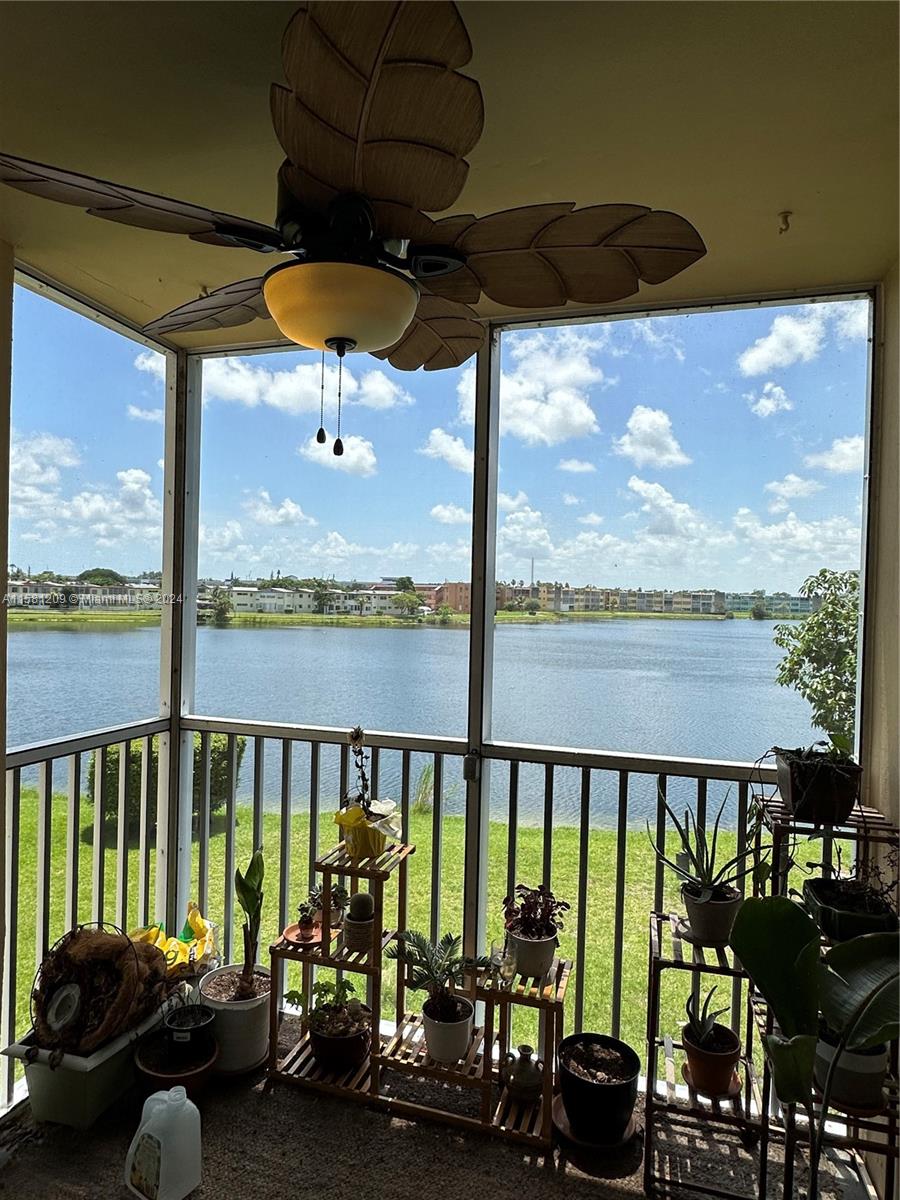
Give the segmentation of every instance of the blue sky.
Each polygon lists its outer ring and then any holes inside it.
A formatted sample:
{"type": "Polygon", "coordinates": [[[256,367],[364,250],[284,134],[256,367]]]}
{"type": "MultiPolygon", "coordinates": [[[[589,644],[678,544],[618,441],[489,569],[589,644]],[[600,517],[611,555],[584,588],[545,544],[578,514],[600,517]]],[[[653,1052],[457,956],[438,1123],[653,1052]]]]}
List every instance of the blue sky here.
{"type": "MultiPolygon", "coordinates": [[[[846,302],[652,318],[503,335],[498,576],[527,579],[533,555],[538,578],[602,585],[792,589],[819,566],[856,567],[859,561],[868,302],[846,302]]],[[[291,572],[363,579],[408,572],[422,582],[469,577],[473,364],[453,372],[403,374],[367,356],[346,360],[342,460],[313,442],[319,416],[319,356],[298,352],[208,362],[204,369],[201,573],[218,576],[291,572]]],[[[15,308],[11,562],[74,572],[106,564],[130,573],[159,566],[163,435],[161,358],[19,287],[15,308]]],[[[330,363],[326,380],[326,429],[334,436],[335,371],[330,363]]]]}

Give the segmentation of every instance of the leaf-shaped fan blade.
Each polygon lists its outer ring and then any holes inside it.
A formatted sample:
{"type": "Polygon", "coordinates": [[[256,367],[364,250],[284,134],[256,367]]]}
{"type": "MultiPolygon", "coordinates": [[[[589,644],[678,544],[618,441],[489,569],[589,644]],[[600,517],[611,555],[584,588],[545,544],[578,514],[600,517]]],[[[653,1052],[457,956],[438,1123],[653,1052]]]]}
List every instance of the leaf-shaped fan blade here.
{"type": "Polygon", "coordinates": [[[456,70],[471,58],[471,43],[455,5],[444,0],[413,0],[334,3],[310,1],[299,8],[285,30],[282,51],[288,88],[272,85],[271,106],[274,129],[289,159],[299,170],[292,189],[305,204],[322,209],[323,197],[350,192],[363,193],[371,202],[384,201],[426,211],[441,211],[455,203],[469,171],[465,156],[479,140],[483,125],[483,103],[479,84],[456,70]]]}
{"type": "MultiPolygon", "coordinates": [[[[482,292],[497,303],[516,308],[558,307],[569,301],[598,304],[620,300],[637,292],[641,281],[660,284],[704,256],[706,248],[695,228],[678,214],[632,205],[601,205],[575,210],[571,202],[531,206],[493,214],[479,219],[453,217],[435,222],[428,240],[432,245],[449,246],[466,256],[465,268],[427,282],[434,293],[466,303],[476,303],[482,292]]],[[[426,251],[428,245],[416,243],[409,252],[426,251]]]]}
{"type": "Polygon", "coordinates": [[[423,366],[426,371],[439,370],[460,365],[479,350],[485,339],[485,330],[474,311],[466,306],[444,298],[422,293],[413,320],[401,338],[392,346],[374,353],[375,357],[388,360],[393,367],[402,370],[415,370],[423,366]]]}
{"type": "Polygon", "coordinates": [[[0,154],[0,182],[26,192],[59,202],[84,208],[90,215],[150,230],[187,235],[194,240],[217,245],[243,247],[265,252],[283,248],[283,239],[276,229],[257,222],[50,166],[11,156],[0,154]]]}
{"type": "Polygon", "coordinates": [[[143,332],[152,335],[164,335],[174,333],[209,330],[239,326],[258,318],[269,316],[262,291],[264,276],[232,283],[182,305],[146,325],[143,332]]]}

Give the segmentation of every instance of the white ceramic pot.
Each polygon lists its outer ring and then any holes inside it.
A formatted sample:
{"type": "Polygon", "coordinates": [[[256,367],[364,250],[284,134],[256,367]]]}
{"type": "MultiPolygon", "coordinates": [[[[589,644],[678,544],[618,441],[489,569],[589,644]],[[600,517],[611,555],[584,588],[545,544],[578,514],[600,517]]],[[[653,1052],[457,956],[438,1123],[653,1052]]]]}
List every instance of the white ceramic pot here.
{"type": "MultiPolygon", "coordinates": [[[[241,973],[242,964],[232,964],[215,969],[202,977],[200,987],[201,1001],[215,1012],[214,1032],[220,1051],[215,1071],[221,1074],[236,1074],[249,1071],[261,1065],[267,1057],[269,1036],[269,993],[246,1000],[223,1001],[208,995],[207,988],[212,979],[227,973],[241,973]]],[[[257,964],[255,971],[268,976],[269,970],[257,964]]]]}
{"type": "Polygon", "coordinates": [[[516,952],[516,971],[524,977],[541,979],[548,973],[553,963],[556,952],[556,936],[539,939],[526,938],[508,930],[508,936],[516,952]]]}
{"type": "Polygon", "coordinates": [[[437,1062],[449,1064],[456,1062],[466,1054],[471,1042],[473,1027],[474,1007],[471,1002],[463,997],[458,997],[459,1001],[467,1007],[468,1015],[463,1019],[453,1022],[436,1021],[423,1011],[423,1019],[426,1045],[429,1056],[437,1062]]]}
{"type": "MultiPolygon", "coordinates": [[[[853,1109],[879,1111],[884,1107],[883,1089],[888,1067],[888,1055],[886,1046],[878,1046],[871,1052],[863,1054],[846,1050],[841,1054],[833,1079],[831,1098],[836,1105],[853,1109]]],[[[814,1065],[814,1078],[820,1092],[824,1087],[830,1065],[834,1058],[837,1047],[820,1038],[817,1043],[814,1065]]]]}

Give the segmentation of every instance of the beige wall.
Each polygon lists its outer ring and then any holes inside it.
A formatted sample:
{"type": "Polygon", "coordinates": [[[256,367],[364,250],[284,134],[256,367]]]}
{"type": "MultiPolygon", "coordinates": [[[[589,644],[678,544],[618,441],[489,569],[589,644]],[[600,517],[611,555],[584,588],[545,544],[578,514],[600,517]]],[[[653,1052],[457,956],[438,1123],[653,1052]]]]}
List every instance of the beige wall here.
{"type": "MultiPolygon", "coordinates": [[[[8,560],[9,460],[11,351],[12,345],[13,251],[9,245],[0,240],[0,512],[0,581],[2,592],[6,593],[8,560]]],[[[0,745],[5,753],[6,744],[7,644],[6,618],[7,612],[5,604],[0,604],[0,745]]],[[[5,896],[5,852],[6,831],[5,792],[4,788],[0,825],[0,897],[5,896]]],[[[5,943],[5,918],[4,905],[0,902],[0,950],[5,943]]],[[[2,954],[0,954],[0,984],[2,981],[2,954]]]]}

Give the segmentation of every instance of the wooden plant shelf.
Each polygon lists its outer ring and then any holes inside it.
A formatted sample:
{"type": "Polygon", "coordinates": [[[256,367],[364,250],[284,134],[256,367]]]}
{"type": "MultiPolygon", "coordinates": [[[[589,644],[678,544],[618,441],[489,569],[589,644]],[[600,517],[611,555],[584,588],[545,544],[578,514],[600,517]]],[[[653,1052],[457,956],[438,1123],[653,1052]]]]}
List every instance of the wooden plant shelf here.
{"type": "MultiPolygon", "coordinates": [[[[483,1076],[485,1028],[475,1027],[467,1055],[456,1064],[444,1064],[437,1062],[427,1054],[424,1036],[424,1022],[421,1013],[408,1012],[382,1052],[381,1056],[383,1065],[402,1072],[457,1086],[482,1087],[483,1076]]],[[[496,1045],[497,1038],[491,1038],[491,1048],[496,1045]]],[[[488,1070],[488,1083],[491,1078],[488,1070]]]]}
{"type": "Polygon", "coordinates": [[[325,872],[384,882],[415,850],[415,845],[391,842],[379,856],[355,858],[348,853],[345,842],[341,841],[332,849],[315,862],[315,869],[320,873],[325,872]]]}
{"type": "Polygon", "coordinates": [[[396,930],[384,930],[377,948],[376,960],[372,962],[372,950],[349,950],[343,945],[332,948],[333,944],[339,937],[341,930],[337,928],[331,930],[330,944],[326,954],[321,940],[303,944],[281,939],[270,946],[271,957],[307,964],[311,966],[328,967],[370,975],[381,974],[380,954],[396,935],[396,930]]]}
{"type": "Polygon", "coordinates": [[[371,1077],[370,1060],[368,1054],[362,1064],[343,1072],[328,1072],[321,1069],[314,1059],[308,1033],[304,1033],[300,1040],[278,1064],[276,1073],[279,1080],[290,1083],[331,1093],[339,1093],[351,1099],[366,1101],[370,1098],[371,1077]]]}
{"type": "MultiPolygon", "coordinates": [[[[747,1144],[755,1144],[759,1137],[759,1129],[749,1126],[745,1098],[748,1083],[757,1109],[759,1104],[759,1094],[756,1084],[756,1074],[751,1060],[742,1054],[737,1067],[741,1087],[728,1097],[713,1098],[699,1092],[683,1077],[676,1056],[677,1052],[685,1053],[682,1043],[668,1036],[655,1039],[656,1053],[663,1056],[663,1081],[665,1088],[665,1098],[661,1096],[658,1089],[653,1101],[656,1110],[676,1116],[736,1126],[742,1133],[747,1144]],[[687,1089],[687,1096],[677,1094],[679,1087],[687,1089]]],[[[650,1077],[659,1078],[654,1061],[650,1077]]]]}

